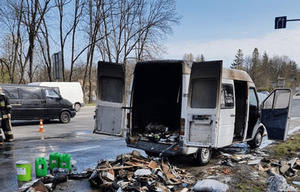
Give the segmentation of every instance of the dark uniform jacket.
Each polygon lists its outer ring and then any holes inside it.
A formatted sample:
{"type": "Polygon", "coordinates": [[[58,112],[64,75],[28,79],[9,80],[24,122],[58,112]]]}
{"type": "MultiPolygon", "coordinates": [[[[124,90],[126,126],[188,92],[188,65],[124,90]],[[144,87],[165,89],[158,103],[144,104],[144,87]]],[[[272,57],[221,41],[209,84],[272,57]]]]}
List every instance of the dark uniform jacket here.
{"type": "Polygon", "coordinates": [[[1,93],[0,94],[0,106],[1,118],[7,118],[7,114],[10,114],[12,109],[11,104],[10,106],[10,102],[8,98],[5,94],[1,93]]]}

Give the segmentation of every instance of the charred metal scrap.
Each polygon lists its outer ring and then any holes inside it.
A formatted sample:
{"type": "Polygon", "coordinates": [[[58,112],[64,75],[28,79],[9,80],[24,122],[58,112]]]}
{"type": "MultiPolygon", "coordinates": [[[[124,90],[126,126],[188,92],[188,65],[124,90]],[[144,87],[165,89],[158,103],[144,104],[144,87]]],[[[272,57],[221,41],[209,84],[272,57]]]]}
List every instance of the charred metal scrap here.
{"type": "Polygon", "coordinates": [[[88,179],[91,187],[99,189],[100,191],[111,192],[146,192],[159,191],[163,192],[176,191],[186,192],[191,190],[196,181],[194,176],[184,170],[171,165],[169,163],[167,158],[146,158],[136,151],[132,151],[132,153],[118,155],[114,161],[100,160],[95,168],[90,168],[82,173],[73,173],[69,172],[65,169],[59,168],[55,169],[48,175],[26,184],[20,189],[23,192],[33,192],[37,191],[44,192],[49,192],[54,190],[58,184],[66,182],[69,180],[77,180],[88,179]]]}
{"type": "Polygon", "coordinates": [[[107,161],[103,161],[99,162],[89,179],[89,181],[92,187],[101,189],[103,191],[116,191],[120,192],[145,191],[160,191],[164,192],[173,191],[187,191],[193,187],[196,182],[194,176],[193,176],[185,171],[169,164],[167,158],[160,159],[146,158],[142,156],[139,152],[133,151],[132,153],[119,155],[115,161],[111,162],[107,161]]]}

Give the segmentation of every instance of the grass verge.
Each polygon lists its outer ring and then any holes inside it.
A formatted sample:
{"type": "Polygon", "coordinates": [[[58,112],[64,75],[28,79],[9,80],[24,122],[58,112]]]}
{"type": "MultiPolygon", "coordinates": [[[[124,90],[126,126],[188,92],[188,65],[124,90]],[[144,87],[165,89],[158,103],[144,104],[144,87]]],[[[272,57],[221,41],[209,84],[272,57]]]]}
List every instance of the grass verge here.
{"type": "Polygon", "coordinates": [[[286,157],[295,157],[299,154],[300,150],[300,134],[294,136],[290,139],[285,142],[278,144],[275,148],[275,152],[276,158],[281,159],[279,158],[286,157]]]}

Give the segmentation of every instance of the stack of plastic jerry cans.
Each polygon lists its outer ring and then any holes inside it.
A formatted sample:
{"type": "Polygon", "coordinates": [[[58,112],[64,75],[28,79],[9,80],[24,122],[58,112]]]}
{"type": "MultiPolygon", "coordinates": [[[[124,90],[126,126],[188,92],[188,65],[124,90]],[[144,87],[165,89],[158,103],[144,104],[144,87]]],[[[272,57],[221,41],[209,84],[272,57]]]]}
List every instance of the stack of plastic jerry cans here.
{"type": "Polygon", "coordinates": [[[54,168],[64,168],[68,169],[69,172],[71,172],[71,155],[69,154],[61,154],[57,152],[56,152],[49,154],[49,168],[51,172],[54,168]]]}
{"type": "MultiPolygon", "coordinates": [[[[63,154],[56,152],[54,152],[49,155],[49,169],[51,173],[55,168],[62,168],[67,169],[70,174],[71,170],[71,155],[69,154],[63,154]]],[[[47,167],[47,162],[45,157],[38,157],[37,159],[36,157],[35,164],[36,176],[39,177],[43,177],[47,175],[48,168],[47,167]]]]}

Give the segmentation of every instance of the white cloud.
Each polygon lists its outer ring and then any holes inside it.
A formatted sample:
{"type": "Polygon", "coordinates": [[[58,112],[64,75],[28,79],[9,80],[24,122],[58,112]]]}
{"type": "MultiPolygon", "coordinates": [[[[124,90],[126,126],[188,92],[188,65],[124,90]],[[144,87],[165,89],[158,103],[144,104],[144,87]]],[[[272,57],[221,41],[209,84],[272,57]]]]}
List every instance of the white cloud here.
{"type": "Polygon", "coordinates": [[[269,57],[278,56],[287,56],[294,61],[300,66],[300,28],[291,30],[285,29],[273,30],[275,31],[259,38],[243,39],[221,39],[205,43],[199,42],[197,40],[193,41],[187,41],[181,40],[174,43],[170,43],[166,44],[168,50],[168,54],[163,58],[170,59],[182,59],[185,53],[191,53],[195,56],[198,55],[203,54],[206,60],[223,60],[225,66],[229,67],[234,59],[238,49],[240,49],[243,51],[244,57],[252,55],[254,48],[258,48],[261,55],[266,51],[269,57]]]}

